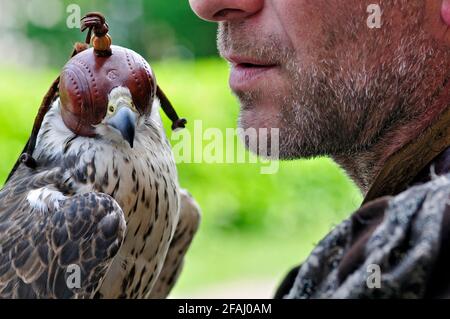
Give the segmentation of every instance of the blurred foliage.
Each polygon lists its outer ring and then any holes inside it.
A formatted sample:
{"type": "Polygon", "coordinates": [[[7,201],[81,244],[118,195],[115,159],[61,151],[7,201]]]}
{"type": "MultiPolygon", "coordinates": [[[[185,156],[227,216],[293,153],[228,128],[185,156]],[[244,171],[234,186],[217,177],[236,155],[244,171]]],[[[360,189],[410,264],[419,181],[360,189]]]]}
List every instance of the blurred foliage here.
{"type": "MultiPolygon", "coordinates": [[[[186,267],[176,291],[185,293],[212,283],[242,277],[261,277],[280,278],[289,267],[302,261],[314,246],[333,226],[351,213],[361,203],[361,195],[341,170],[330,159],[320,159],[282,162],[278,173],[273,175],[260,175],[261,164],[179,164],[180,184],[189,190],[201,205],[203,212],[202,225],[187,258],[186,267]]],[[[190,131],[195,120],[202,120],[203,128],[217,127],[222,130],[235,127],[238,114],[238,106],[227,85],[228,68],[224,62],[217,59],[204,59],[190,62],[173,60],[153,64],[159,84],[171,99],[179,114],[188,118],[190,131]]],[[[0,67],[0,178],[2,182],[21,151],[30,131],[38,106],[48,87],[57,74],[55,70],[36,70],[14,67],[0,67]]],[[[167,128],[169,122],[164,118],[167,128]]]]}
{"type": "Polygon", "coordinates": [[[190,59],[215,55],[217,51],[215,43],[216,31],[216,25],[198,19],[191,10],[187,0],[131,0],[0,0],[0,30],[7,36],[0,36],[0,44],[7,45],[12,54],[21,54],[23,60],[40,61],[60,68],[65,62],[73,44],[77,41],[84,41],[85,37],[78,29],[70,29],[66,22],[71,13],[69,5],[78,5],[81,10],[81,16],[92,11],[100,11],[106,16],[114,44],[130,47],[146,56],[151,60],[166,58],[173,58],[190,59]]]}

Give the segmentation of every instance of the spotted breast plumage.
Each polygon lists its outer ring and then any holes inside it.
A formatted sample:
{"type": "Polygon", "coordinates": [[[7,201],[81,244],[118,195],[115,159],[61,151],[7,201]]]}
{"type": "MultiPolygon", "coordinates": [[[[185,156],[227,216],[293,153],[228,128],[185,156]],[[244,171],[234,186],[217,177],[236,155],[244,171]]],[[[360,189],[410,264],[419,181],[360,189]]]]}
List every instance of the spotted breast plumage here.
{"type": "Polygon", "coordinates": [[[112,55],[97,54],[93,49],[85,50],[73,58],[63,70],[59,84],[59,97],[54,98],[38,132],[35,146],[27,157],[28,165],[18,164],[0,193],[0,298],[162,298],[167,296],[181,270],[184,255],[198,227],[201,211],[190,195],[179,187],[177,172],[170,145],[166,137],[159,113],[159,102],[167,102],[164,95],[158,94],[159,101],[153,98],[158,92],[151,69],[141,57],[130,50],[112,46],[112,55]]]}

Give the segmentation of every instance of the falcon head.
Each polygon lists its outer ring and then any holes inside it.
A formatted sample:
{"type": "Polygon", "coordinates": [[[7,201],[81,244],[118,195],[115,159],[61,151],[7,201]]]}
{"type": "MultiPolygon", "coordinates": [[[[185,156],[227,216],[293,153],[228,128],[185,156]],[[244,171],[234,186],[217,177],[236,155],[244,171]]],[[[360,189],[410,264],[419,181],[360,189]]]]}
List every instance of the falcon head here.
{"type": "Polygon", "coordinates": [[[133,147],[136,128],[140,119],[150,114],[157,87],[155,77],[148,63],[138,54],[132,50],[117,46],[111,46],[112,56],[98,56],[92,48],[75,55],[65,66],[61,74],[59,87],[61,106],[61,116],[66,126],[74,133],[81,136],[105,138],[113,142],[126,142],[133,147]]]}
{"type": "Polygon", "coordinates": [[[111,141],[119,143],[124,140],[132,147],[133,147],[136,128],[139,119],[141,115],[132,100],[132,96],[128,88],[124,87],[117,87],[110,92],[108,101],[107,112],[102,122],[95,126],[96,135],[100,136],[111,141]]]}

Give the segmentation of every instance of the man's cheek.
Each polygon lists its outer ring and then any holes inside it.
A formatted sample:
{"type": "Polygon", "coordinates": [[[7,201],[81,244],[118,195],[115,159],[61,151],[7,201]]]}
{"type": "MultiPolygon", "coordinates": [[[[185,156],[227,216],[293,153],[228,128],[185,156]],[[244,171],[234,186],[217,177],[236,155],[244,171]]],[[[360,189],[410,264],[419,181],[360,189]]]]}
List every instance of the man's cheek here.
{"type": "Polygon", "coordinates": [[[307,53],[313,51],[322,40],[323,36],[323,22],[326,18],[327,13],[330,9],[329,0],[316,0],[312,1],[308,0],[286,0],[284,1],[276,1],[276,10],[287,40],[290,44],[296,50],[298,55],[307,63],[308,56],[307,53]]]}

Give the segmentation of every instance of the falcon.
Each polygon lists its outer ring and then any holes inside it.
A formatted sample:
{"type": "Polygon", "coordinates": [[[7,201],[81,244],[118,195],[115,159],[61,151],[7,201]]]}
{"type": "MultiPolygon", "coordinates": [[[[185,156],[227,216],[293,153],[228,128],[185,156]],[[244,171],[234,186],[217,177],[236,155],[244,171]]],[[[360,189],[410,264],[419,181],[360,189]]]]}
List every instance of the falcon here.
{"type": "Polygon", "coordinates": [[[177,172],[170,145],[166,137],[159,113],[160,105],[173,121],[173,128],[184,126],[185,121],[177,117],[168,100],[157,85],[151,67],[138,53],[125,48],[111,45],[107,24],[101,14],[93,13],[83,19],[83,29],[89,28],[88,41],[92,38],[93,48],[79,45],[44,99],[31,136],[20,159],[17,163],[0,193],[0,298],[163,298],[167,296],[179,276],[185,254],[199,225],[200,210],[194,199],[178,185],[177,172]]]}

